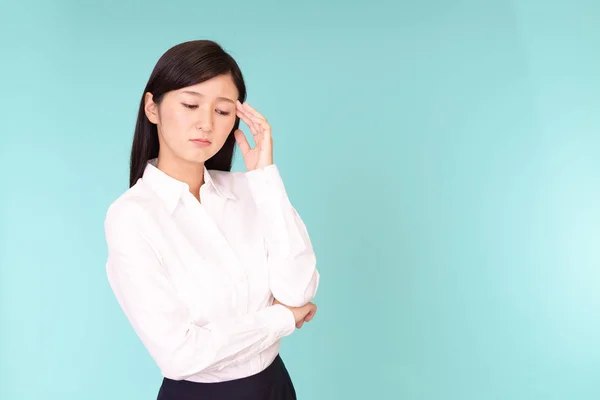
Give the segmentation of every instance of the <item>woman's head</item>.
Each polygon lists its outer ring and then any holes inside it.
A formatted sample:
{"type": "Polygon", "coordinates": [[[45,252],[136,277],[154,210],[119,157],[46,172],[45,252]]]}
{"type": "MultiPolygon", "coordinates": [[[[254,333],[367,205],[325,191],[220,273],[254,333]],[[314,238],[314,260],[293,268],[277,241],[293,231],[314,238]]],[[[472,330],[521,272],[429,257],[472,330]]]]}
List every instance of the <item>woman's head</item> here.
{"type": "Polygon", "coordinates": [[[245,102],[246,90],[242,74],[236,62],[215,42],[203,40],[182,43],[171,48],[160,58],[152,72],[141,99],[133,141],[130,164],[130,186],[134,185],[143,174],[148,160],[158,157],[181,162],[205,164],[207,168],[227,171],[231,169],[235,140],[233,133],[239,126],[239,120],[236,115],[236,101],[245,102]]]}

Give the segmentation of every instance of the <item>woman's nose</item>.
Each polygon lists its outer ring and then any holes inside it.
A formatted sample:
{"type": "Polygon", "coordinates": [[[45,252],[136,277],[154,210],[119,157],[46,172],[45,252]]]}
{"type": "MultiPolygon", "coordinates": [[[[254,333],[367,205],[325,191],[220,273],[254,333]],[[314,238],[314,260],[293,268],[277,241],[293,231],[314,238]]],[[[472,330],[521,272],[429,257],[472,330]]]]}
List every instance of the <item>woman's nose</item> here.
{"type": "Polygon", "coordinates": [[[197,128],[205,132],[209,132],[212,131],[213,127],[213,116],[211,110],[209,110],[203,109],[200,113],[199,119],[197,123],[197,128]]]}

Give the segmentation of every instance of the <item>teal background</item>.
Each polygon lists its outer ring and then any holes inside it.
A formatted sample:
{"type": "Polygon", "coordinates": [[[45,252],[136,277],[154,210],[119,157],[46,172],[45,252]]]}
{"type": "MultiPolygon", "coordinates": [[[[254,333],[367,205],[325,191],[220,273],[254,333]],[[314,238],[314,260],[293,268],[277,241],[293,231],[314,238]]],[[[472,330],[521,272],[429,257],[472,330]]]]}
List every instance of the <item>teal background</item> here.
{"type": "MultiPolygon", "coordinates": [[[[439,0],[382,2],[165,1],[1,1],[0,6],[0,179],[0,399],[153,399],[156,395],[161,376],[119,309],[106,281],[103,221],[107,205],[127,188],[129,150],[139,98],[152,68],[162,53],[178,42],[202,38],[216,39],[237,59],[247,79],[250,101],[273,124],[276,158],[292,200],[308,225],[318,257],[322,280],[317,300],[320,312],[312,323],[284,340],[283,354],[301,399],[406,399],[415,400],[600,399],[600,1],[439,0]]],[[[235,170],[243,170],[238,156],[235,170]]]]}

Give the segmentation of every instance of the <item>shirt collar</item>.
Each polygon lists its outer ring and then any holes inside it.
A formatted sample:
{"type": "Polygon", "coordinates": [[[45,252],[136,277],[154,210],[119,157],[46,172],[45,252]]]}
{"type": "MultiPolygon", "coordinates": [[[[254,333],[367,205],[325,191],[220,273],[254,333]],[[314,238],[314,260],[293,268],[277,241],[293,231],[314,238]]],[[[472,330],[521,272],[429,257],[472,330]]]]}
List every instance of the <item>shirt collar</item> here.
{"type": "MultiPolygon", "coordinates": [[[[144,171],[143,178],[144,183],[150,186],[166,205],[169,212],[173,212],[179,201],[183,193],[189,192],[189,185],[170,176],[157,168],[157,158],[148,161],[144,171]]],[[[225,187],[214,179],[215,177],[211,175],[206,167],[204,167],[204,176],[205,184],[212,188],[219,197],[235,200],[235,196],[225,187]]]]}

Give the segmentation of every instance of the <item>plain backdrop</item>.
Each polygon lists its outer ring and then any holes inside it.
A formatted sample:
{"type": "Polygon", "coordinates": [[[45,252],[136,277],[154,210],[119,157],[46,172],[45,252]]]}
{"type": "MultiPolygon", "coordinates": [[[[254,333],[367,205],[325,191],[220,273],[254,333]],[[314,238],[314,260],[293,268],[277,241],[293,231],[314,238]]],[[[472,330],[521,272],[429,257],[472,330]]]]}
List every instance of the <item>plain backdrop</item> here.
{"type": "MultiPolygon", "coordinates": [[[[190,39],[215,39],[239,62],[248,83],[249,102],[271,121],[275,143],[275,157],[292,200],[310,230],[322,277],[316,319],[283,341],[282,353],[301,399],[513,400],[600,399],[600,35],[600,4],[597,0],[543,1],[476,0],[372,1],[81,1],[1,0],[0,15],[0,399],[90,400],[153,399],[160,384],[161,375],[118,307],[106,280],[103,222],[107,206],[127,188],[130,144],[141,94],[156,60],[171,46],[190,39]]],[[[234,170],[244,170],[241,157],[236,158],[234,170]]]]}

